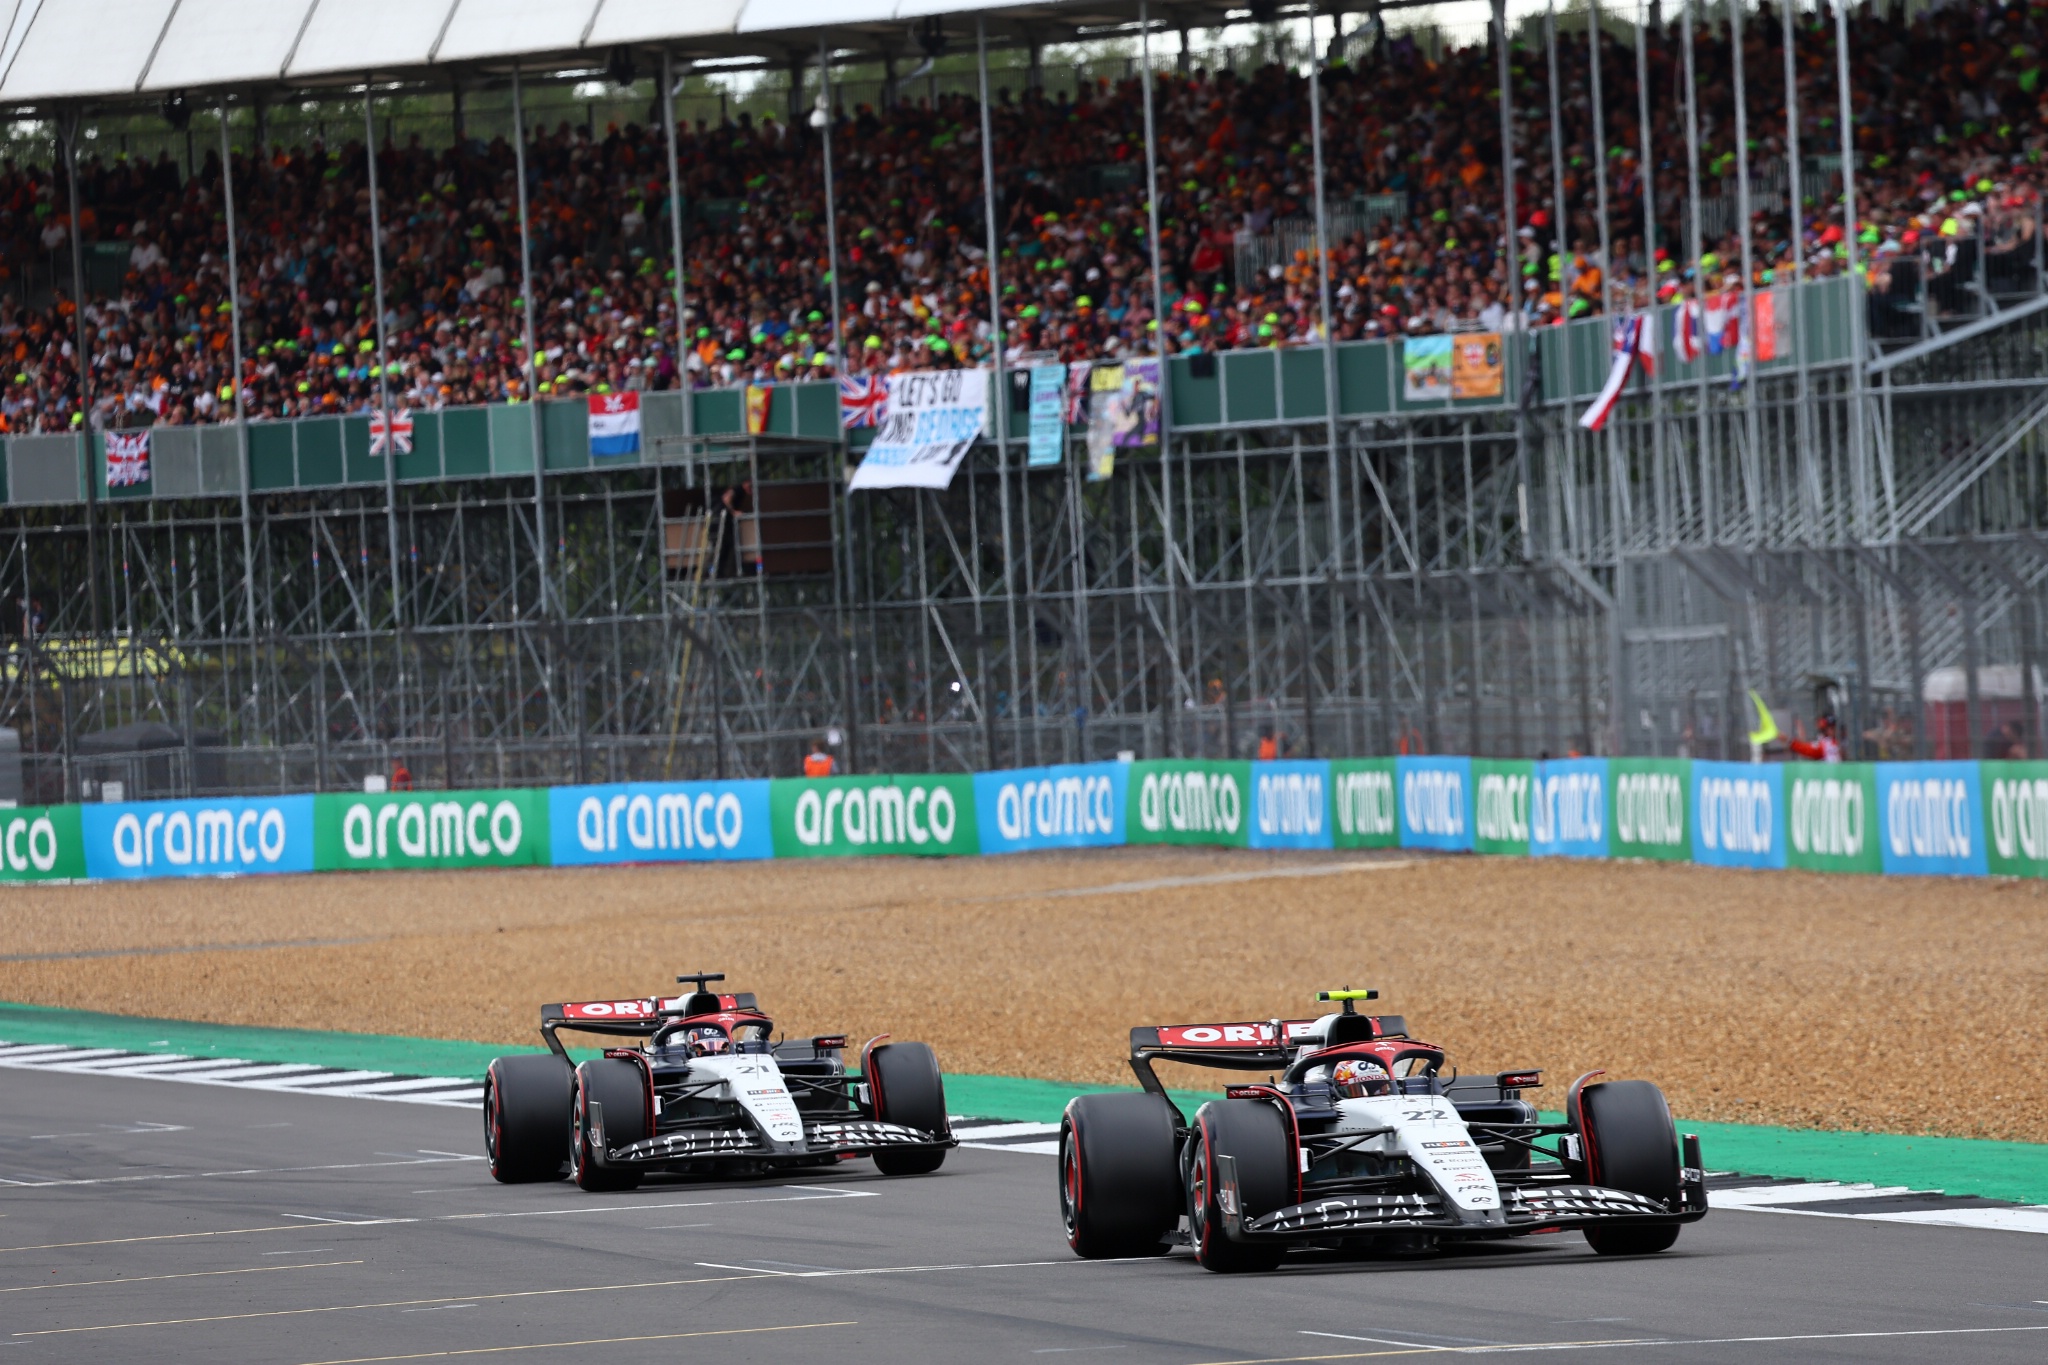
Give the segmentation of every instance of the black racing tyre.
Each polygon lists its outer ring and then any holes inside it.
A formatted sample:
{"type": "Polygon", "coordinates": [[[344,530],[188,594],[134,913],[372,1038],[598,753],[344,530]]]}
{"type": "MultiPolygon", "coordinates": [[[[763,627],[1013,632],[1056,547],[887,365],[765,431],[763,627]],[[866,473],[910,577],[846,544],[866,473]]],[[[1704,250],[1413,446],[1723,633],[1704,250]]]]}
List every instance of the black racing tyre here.
{"type": "MultiPolygon", "coordinates": [[[[1647,1081],[1617,1081],[1588,1085],[1580,1094],[1579,1118],[1583,1160],[1589,1183],[1642,1195],[1668,1203],[1677,1202],[1681,1182],[1680,1159],[1675,1125],[1659,1088],[1647,1081]]],[[[1676,1242],[1681,1225],[1674,1223],[1587,1228],[1587,1243],[1600,1255],[1641,1255],[1664,1251],[1676,1242]]]]}
{"type": "Polygon", "coordinates": [[[1296,1155],[1287,1123],[1273,1103],[1255,1100],[1225,1100],[1205,1103],[1195,1116],[1196,1139],[1189,1156],[1187,1183],[1192,1241],[1197,1261],[1209,1270],[1222,1273],[1270,1271],[1279,1265],[1285,1249],[1277,1244],[1250,1244],[1231,1241],[1224,1232],[1219,1196],[1219,1156],[1234,1158],[1244,1219],[1294,1203],[1296,1155]]]}
{"type": "Polygon", "coordinates": [[[572,1105],[574,1074],[568,1062],[550,1053],[495,1058],[486,1071],[484,1101],[485,1143],[490,1172],[501,1184],[561,1180],[569,1157],[568,1120],[572,1105]]]}
{"type": "Polygon", "coordinates": [[[1184,1208],[1176,1151],[1177,1112],[1163,1095],[1143,1094],[1087,1094],[1071,1100],[1063,1116],[1059,1141],[1060,1208],[1070,1246],[1083,1258],[1118,1258],[1163,1254],[1169,1249],[1165,1241],[1184,1208]]]}
{"type": "MultiPolygon", "coordinates": [[[[941,1076],[934,1052],[922,1041],[878,1045],[868,1053],[866,1079],[875,1116],[880,1121],[942,1135],[950,1132],[941,1076]]],[[[873,1155],[878,1169],[884,1175],[919,1175],[934,1172],[944,1163],[946,1147],[881,1148],[873,1155]]]]}
{"type": "Polygon", "coordinates": [[[627,1190],[637,1187],[642,1177],[640,1170],[599,1167],[592,1158],[591,1104],[600,1105],[606,1146],[615,1149],[648,1137],[646,1083],[640,1065],[624,1059],[602,1058],[582,1063],[575,1071],[574,1098],[569,1118],[569,1177],[585,1191],[627,1190]]]}

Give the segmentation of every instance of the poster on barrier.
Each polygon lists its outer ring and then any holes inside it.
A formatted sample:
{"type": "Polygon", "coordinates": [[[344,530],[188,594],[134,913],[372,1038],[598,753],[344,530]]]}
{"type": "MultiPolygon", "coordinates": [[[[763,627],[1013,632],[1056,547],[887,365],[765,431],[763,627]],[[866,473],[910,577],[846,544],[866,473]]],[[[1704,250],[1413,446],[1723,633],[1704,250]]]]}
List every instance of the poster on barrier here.
{"type": "Polygon", "coordinates": [[[1619,758],[1609,760],[1610,785],[1609,856],[1688,862],[1692,855],[1691,821],[1688,816],[1691,759],[1619,758]]]}
{"type": "Polygon", "coordinates": [[[1988,872],[1987,842],[1983,836],[1979,765],[1972,760],[1876,764],[1876,799],[1881,829],[1882,868],[1885,873],[1984,875],[1988,872]]]}
{"type": "Polygon", "coordinates": [[[1329,806],[1330,764],[1322,760],[1265,760],[1251,764],[1253,806],[1248,839],[1249,847],[1326,849],[1334,847],[1329,806]]]}
{"type": "Polygon", "coordinates": [[[1474,787],[1474,819],[1473,848],[1475,852],[1498,855],[1525,855],[1531,852],[1530,802],[1534,765],[1528,760],[1472,759],[1472,779],[1474,787]]]}
{"type": "Polygon", "coordinates": [[[533,789],[470,791],[327,794],[314,796],[314,869],[323,871],[377,868],[458,868],[488,866],[545,865],[548,860],[547,793],[533,789]]]}
{"type": "Polygon", "coordinates": [[[31,807],[0,810],[0,882],[74,880],[86,877],[86,861],[78,806],[31,807]]]}
{"type": "Polygon", "coordinates": [[[79,808],[87,876],[96,879],[137,879],[180,876],[301,872],[314,871],[314,796],[301,795],[270,798],[232,798],[90,805],[79,808]]]}
{"type": "Polygon", "coordinates": [[[1474,848],[1472,785],[1472,759],[1465,757],[1402,757],[1396,760],[1402,846],[1468,851],[1474,848]]]}
{"type": "Polygon", "coordinates": [[[1607,760],[1598,758],[1539,761],[1534,768],[1529,809],[1529,853],[1539,856],[1606,857],[1609,853],[1607,783],[1607,760]]]}
{"type": "Polygon", "coordinates": [[[1787,845],[1786,866],[1823,871],[1874,873],[1882,871],[1874,765],[1866,763],[1792,764],[1785,768],[1787,845]]]}
{"type": "Polygon", "coordinates": [[[2048,762],[1991,761],[1979,764],[1983,806],[1982,828],[1986,831],[1987,870],[1994,875],[2048,877],[2048,762]]]}
{"type": "Polygon", "coordinates": [[[800,857],[888,854],[938,855],[979,853],[973,777],[962,774],[915,774],[806,779],[772,779],[768,787],[773,856],[800,857]]]}
{"type": "Polygon", "coordinates": [[[773,856],[768,779],[746,781],[606,784],[562,787],[548,791],[548,848],[550,861],[556,866],[631,863],[768,859],[773,856]]]}
{"type": "Polygon", "coordinates": [[[1398,804],[1395,795],[1395,758],[1331,760],[1332,846],[1338,848],[1385,848],[1399,846],[1398,804]]]}
{"type": "Polygon", "coordinates": [[[1783,835],[1783,765],[1694,760],[1691,766],[1692,841],[1693,861],[1710,865],[1761,868],[1785,867],[1785,841],[1783,835]]]}
{"type": "Polygon", "coordinates": [[[1124,841],[1128,764],[1109,762],[976,773],[973,778],[976,818],[982,853],[1005,853],[1036,849],[1123,845],[1124,841]]]}
{"type": "Polygon", "coordinates": [[[1128,780],[1126,835],[1128,843],[1249,846],[1248,799],[1251,764],[1245,760],[1143,760],[1132,764],[1128,780]]]}

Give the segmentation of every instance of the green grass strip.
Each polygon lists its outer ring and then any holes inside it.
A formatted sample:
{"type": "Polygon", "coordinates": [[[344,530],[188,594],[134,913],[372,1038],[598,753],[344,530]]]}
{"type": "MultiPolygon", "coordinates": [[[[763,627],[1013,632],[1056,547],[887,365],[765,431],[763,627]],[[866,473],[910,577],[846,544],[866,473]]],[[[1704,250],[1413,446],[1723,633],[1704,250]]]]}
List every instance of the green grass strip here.
{"type": "MultiPolygon", "coordinates": [[[[1681,1121],[1681,1130],[1698,1133],[1708,1168],[1779,1177],[1897,1185],[2048,1205],[2048,1144],[1895,1134],[1840,1132],[1681,1121]]],[[[487,1043],[291,1029],[271,1029],[124,1016],[0,1002],[0,1040],[314,1065],[479,1079],[491,1058],[511,1052],[541,1050],[538,1039],[528,1048],[487,1043]]],[[[1071,1097],[1120,1088],[1020,1078],[950,1073],[945,1081],[949,1106],[956,1113],[1012,1121],[1056,1122],[1071,1097]]],[[[1214,1096],[1176,1094],[1186,1109],[1214,1096]]]]}

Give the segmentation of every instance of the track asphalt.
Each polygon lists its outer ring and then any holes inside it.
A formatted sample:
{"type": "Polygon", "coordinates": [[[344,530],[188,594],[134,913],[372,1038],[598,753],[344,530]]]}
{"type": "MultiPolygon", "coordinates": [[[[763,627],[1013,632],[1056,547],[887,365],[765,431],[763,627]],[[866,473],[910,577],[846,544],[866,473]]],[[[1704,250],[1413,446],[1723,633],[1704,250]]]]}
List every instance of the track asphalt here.
{"type": "Polygon", "coordinates": [[[1604,1262],[1570,1234],[1413,1259],[1343,1260],[1296,1256],[1276,1275],[1230,1279],[1203,1273],[1185,1256],[1090,1264],[1069,1254],[1057,1223],[1053,1163],[1033,1125],[981,1125],[969,1146],[932,1177],[883,1180],[863,1161],[817,1178],[729,1183],[653,1181],[628,1194],[591,1197],[562,1184],[498,1187],[484,1168],[474,1107],[15,1067],[0,1072],[0,1363],[45,1360],[356,1362],[443,1359],[840,1362],[1041,1360],[1076,1353],[1158,1365],[1530,1353],[1620,1361],[2032,1361],[2048,1357],[2048,1241],[2010,1232],[1812,1214],[1896,1198],[1893,1191],[1724,1183],[1714,1212],[1662,1257],[1604,1262]]]}

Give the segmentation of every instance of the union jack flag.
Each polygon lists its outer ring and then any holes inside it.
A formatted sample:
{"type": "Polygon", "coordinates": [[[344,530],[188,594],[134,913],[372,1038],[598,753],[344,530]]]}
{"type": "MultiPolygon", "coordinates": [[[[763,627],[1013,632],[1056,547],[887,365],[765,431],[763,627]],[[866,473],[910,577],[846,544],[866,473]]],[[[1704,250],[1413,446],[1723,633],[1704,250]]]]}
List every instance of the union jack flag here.
{"type": "Polygon", "coordinates": [[[887,379],[878,375],[841,377],[840,382],[840,403],[843,428],[879,427],[886,416],[888,399],[887,379]]]}
{"type": "Polygon", "coordinates": [[[408,410],[400,409],[391,413],[377,411],[372,413],[369,428],[370,442],[369,453],[373,456],[384,455],[394,444],[399,453],[411,453],[413,449],[413,418],[408,410]]]}

